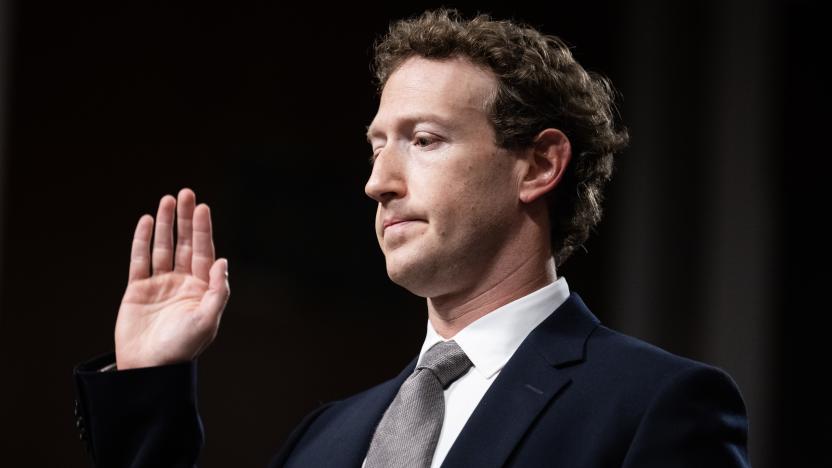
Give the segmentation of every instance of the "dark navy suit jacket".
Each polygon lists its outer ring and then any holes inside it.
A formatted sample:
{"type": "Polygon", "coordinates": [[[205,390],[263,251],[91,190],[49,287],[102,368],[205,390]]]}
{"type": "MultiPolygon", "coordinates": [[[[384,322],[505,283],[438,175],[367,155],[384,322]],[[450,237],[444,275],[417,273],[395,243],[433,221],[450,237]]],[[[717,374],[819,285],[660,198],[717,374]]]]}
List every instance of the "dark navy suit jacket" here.
{"type": "MultiPolygon", "coordinates": [[[[697,467],[713,468],[750,466],[746,450],[748,427],[744,402],[734,381],[720,369],[670,353],[601,325],[574,291],[567,300],[526,338],[485,394],[451,448],[441,467],[548,467],[571,468],[611,467],[646,468],[697,467]]],[[[78,366],[75,371],[80,423],[97,466],[194,466],[203,442],[203,431],[196,405],[196,365],[192,362],[161,367],[102,373],[94,371],[113,360],[112,353],[78,366]]],[[[415,365],[415,359],[397,377],[357,395],[322,406],[303,420],[271,462],[271,467],[361,467],[377,422],[415,365]]]]}

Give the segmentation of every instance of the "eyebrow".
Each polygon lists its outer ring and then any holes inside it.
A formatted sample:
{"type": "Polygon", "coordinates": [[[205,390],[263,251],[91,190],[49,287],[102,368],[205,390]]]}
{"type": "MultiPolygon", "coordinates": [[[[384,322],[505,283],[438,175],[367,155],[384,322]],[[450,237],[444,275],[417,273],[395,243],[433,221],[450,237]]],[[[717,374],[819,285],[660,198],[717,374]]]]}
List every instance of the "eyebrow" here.
{"type": "MultiPolygon", "coordinates": [[[[421,113],[419,114],[410,115],[395,122],[395,126],[400,127],[406,125],[414,125],[423,122],[432,122],[437,124],[446,128],[454,128],[455,126],[451,120],[434,113],[421,113]]],[[[366,137],[368,142],[370,142],[374,136],[380,132],[371,129],[371,124],[367,126],[366,137]]]]}

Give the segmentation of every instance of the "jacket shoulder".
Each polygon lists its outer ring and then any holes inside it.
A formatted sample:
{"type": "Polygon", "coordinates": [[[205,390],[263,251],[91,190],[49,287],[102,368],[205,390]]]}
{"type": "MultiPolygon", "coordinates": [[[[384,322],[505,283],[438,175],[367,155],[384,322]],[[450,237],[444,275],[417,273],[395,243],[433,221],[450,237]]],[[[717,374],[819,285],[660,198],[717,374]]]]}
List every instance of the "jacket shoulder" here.
{"type": "Polygon", "coordinates": [[[730,375],[722,368],[697,360],[675,354],[655,345],[604,326],[600,324],[587,342],[585,365],[575,370],[589,377],[589,381],[598,388],[615,389],[615,391],[606,391],[605,395],[633,409],[636,414],[641,414],[662,395],[676,387],[702,384],[716,392],[729,396],[732,401],[732,406],[744,412],[745,406],[739,387],[730,375]]]}
{"type": "Polygon", "coordinates": [[[676,354],[648,342],[612,329],[600,324],[587,342],[586,361],[594,367],[603,367],[606,372],[622,377],[628,376],[633,379],[652,381],[661,381],[676,374],[696,368],[703,369],[718,373],[727,374],[723,369],[698,360],[676,354]]]}
{"type": "Polygon", "coordinates": [[[595,362],[593,367],[602,369],[605,375],[603,384],[615,386],[616,390],[604,393],[620,411],[629,414],[628,424],[633,430],[622,466],[648,468],[683,464],[693,466],[748,467],[747,440],[748,432],[747,409],[738,385],[725,370],[713,365],[675,354],[647,342],[599,325],[592,339],[587,342],[587,362],[595,362]]]}

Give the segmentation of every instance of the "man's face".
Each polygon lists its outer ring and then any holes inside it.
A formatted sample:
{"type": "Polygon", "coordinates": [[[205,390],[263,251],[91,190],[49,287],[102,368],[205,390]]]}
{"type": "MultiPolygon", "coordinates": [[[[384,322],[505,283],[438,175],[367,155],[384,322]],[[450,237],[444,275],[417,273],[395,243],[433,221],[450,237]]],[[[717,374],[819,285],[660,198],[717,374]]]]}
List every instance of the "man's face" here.
{"type": "Polygon", "coordinates": [[[388,274],[393,281],[420,296],[432,297],[461,292],[476,286],[486,270],[495,268],[493,261],[498,250],[511,239],[511,229],[518,219],[519,206],[518,193],[520,181],[517,159],[513,154],[496,146],[494,130],[486,112],[486,104],[496,90],[497,80],[492,74],[463,59],[435,60],[416,57],[407,60],[390,76],[383,90],[378,111],[368,131],[375,159],[371,175],[365,187],[366,194],[378,202],[375,227],[379,243],[385,256],[388,274]]]}

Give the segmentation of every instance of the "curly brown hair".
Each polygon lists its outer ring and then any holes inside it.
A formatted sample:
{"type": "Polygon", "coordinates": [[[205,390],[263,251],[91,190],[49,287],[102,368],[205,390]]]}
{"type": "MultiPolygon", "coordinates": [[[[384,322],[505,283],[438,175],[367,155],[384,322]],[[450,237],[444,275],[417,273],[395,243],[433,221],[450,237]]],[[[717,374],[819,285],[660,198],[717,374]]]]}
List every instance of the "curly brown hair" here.
{"type": "Polygon", "coordinates": [[[585,241],[602,216],[603,189],[613,173],[613,156],[627,147],[628,131],[615,123],[614,89],[606,78],[587,71],[576,62],[566,44],[555,36],[545,35],[526,25],[511,21],[496,21],[484,13],[468,20],[452,9],[439,9],[392,23],[388,33],[376,42],[374,67],[380,94],[390,75],[407,59],[414,56],[441,60],[460,56],[493,72],[499,82],[496,94],[488,105],[489,118],[495,130],[497,146],[509,149],[529,147],[538,133],[547,128],[558,128],[569,138],[573,154],[572,161],[558,185],[548,196],[548,208],[551,227],[551,249],[557,265],[562,265],[585,241]]]}

